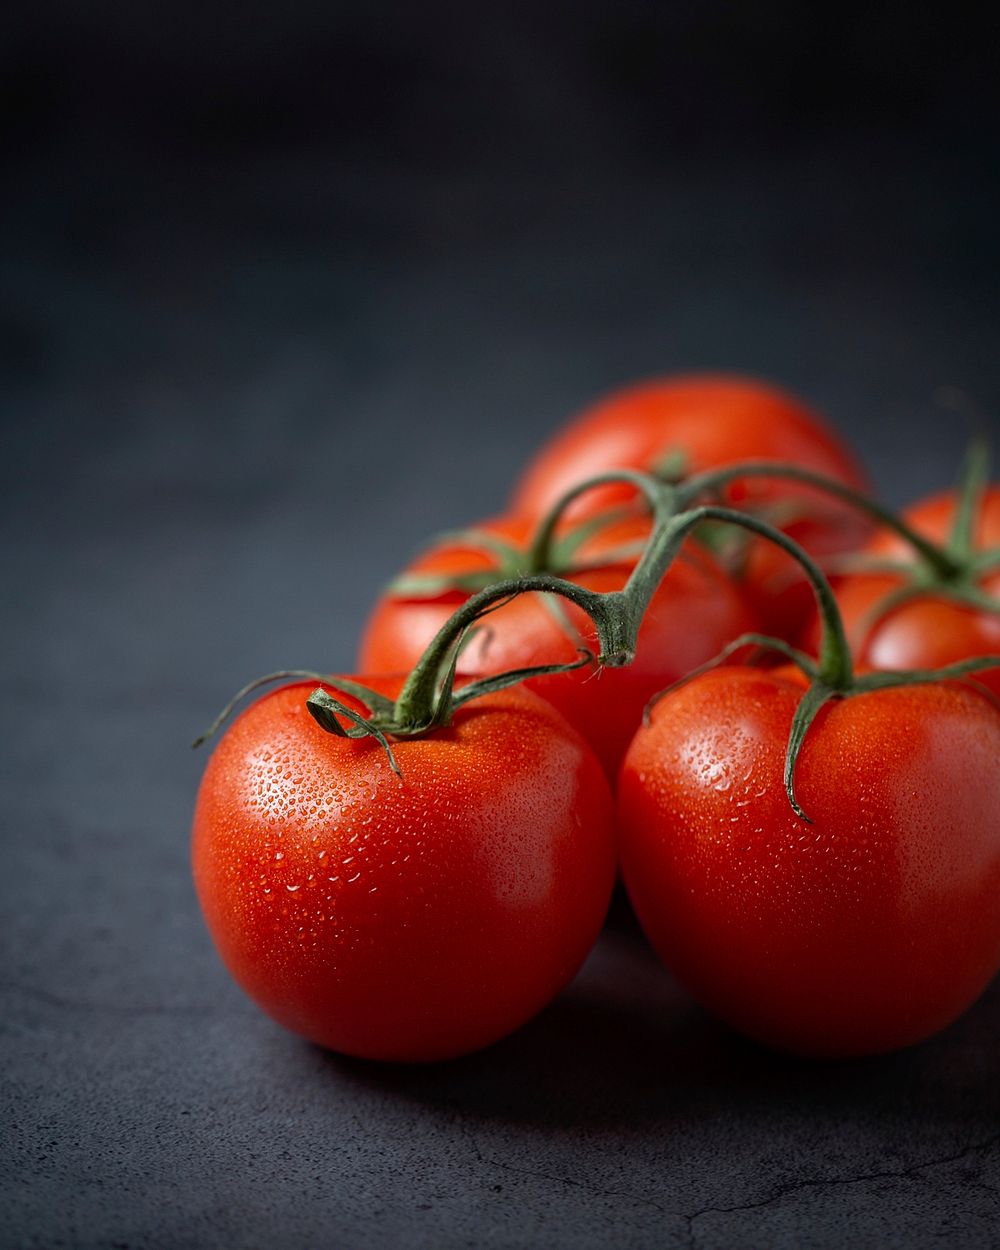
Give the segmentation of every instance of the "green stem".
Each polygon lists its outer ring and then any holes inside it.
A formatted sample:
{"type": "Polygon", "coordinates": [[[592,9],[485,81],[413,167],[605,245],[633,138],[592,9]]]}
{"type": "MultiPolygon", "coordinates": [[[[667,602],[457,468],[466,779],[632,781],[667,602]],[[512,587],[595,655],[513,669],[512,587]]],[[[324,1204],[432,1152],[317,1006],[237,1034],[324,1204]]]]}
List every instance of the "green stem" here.
{"type": "Polygon", "coordinates": [[[618,665],[630,662],[634,653],[634,631],[628,629],[616,594],[601,594],[549,574],[538,574],[530,577],[506,579],[484,589],[461,605],[433,638],[407,679],[396,701],[392,720],[403,730],[429,725],[434,720],[439,680],[447,665],[452,651],[468,628],[491,609],[514,596],[531,591],[557,594],[577,605],[593,620],[600,645],[602,664],[618,665]]]}
{"type": "Polygon", "coordinates": [[[851,505],[900,537],[912,547],[939,579],[951,580],[962,575],[964,568],[953,552],[930,541],[886,507],[839,482],[807,469],[777,462],[749,461],[744,463],[704,472],[688,479],[676,489],[682,506],[687,507],[700,496],[718,490],[733,481],[751,477],[776,478],[814,487],[851,505]]]}
{"type": "Polygon", "coordinates": [[[838,605],[828,581],[818,566],[804,550],[788,536],[748,514],[716,505],[704,505],[676,515],[657,527],[643,556],[636,566],[623,592],[629,603],[630,617],[639,623],[653,595],[686,536],[707,519],[736,525],[776,544],[800,564],[815,595],[822,626],[818,673],[819,679],[833,690],[849,689],[853,679],[851,655],[838,605]]]}
{"type": "MultiPolygon", "coordinates": [[[[564,512],[577,498],[594,488],[614,484],[633,485],[645,499],[654,514],[654,525],[676,511],[674,487],[648,474],[633,470],[622,469],[608,472],[580,482],[563,494],[544,517],[535,536],[528,554],[528,567],[534,571],[542,571],[550,567],[552,547],[555,531],[564,512]]],[[[609,514],[615,520],[622,514],[616,512],[609,514]]]]}

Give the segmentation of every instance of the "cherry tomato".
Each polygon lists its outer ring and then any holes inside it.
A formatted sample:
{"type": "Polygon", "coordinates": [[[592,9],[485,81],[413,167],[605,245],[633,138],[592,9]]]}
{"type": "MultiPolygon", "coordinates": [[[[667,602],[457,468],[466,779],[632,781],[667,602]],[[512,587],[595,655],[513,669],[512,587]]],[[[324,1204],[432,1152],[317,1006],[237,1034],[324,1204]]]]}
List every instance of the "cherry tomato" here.
{"type": "MultiPolygon", "coordinates": [[[[604,918],[615,873],[610,791],[593,753],[552,707],[521,689],[484,697],[459,707],[449,728],[392,744],[403,776],[393,773],[383,749],[372,740],[343,739],[316,725],[304,704],[314,685],[295,684],[276,690],[249,707],[229,728],[210,759],[198,796],[193,833],[193,877],[211,936],[232,976],[271,1017],[310,1040],[347,1054],[394,1061],[436,1060],[473,1051],[502,1037],[534,1015],[569,981],[588,952],[604,918]]],[[[362,679],[372,688],[394,697],[400,682],[362,679]]]]}
{"type": "Polygon", "coordinates": [[[651,724],[638,732],[622,766],[618,798],[621,866],[642,927],[662,959],[703,1005],[752,1038],[782,1049],[814,1056],[847,1057],[886,1051],[918,1041],[946,1025],[974,1001],[1000,966],[1000,714],[983,694],[958,684],[917,685],[861,694],[824,706],[805,739],[796,774],[796,795],[812,824],[794,815],[782,784],[783,763],[792,716],[803,692],[803,680],[787,671],[732,667],[709,672],[666,696],[653,710],[651,724]]]}
{"type": "MultiPolygon", "coordinates": [[[[813,470],[860,491],[866,488],[865,477],[850,451],[802,401],[780,389],[751,378],[707,374],[653,380],[614,392],[572,421],[543,447],[524,473],[514,493],[512,510],[535,518],[545,513],[567,489],[588,478],[618,466],[652,471],[668,457],[679,454],[685,472],[693,473],[750,459],[780,461],[813,470]]],[[[759,478],[735,481],[723,492],[729,504],[757,509],[817,557],[855,549],[868,535],[871,527],[856,511],[810,488],[783,481],[759,478]]],[[[772,544],[752,540],[747,547],[743,576],[765,629],[791,638],[809,611],[811,598],[797,565],[772,544]]],[[[572,505],[567,516],[588,515],[633,497],[628,486],[609,485],[587,493],[572,505]]]]}
{"type": "MultiPolygon", "coordinates": [[[[653,597],[639,632],[634,663],[626,667],[596,671],[592,667],[530,679],[528,687],[551,702],[587,739],[613,778],[649,699],[663,687],[715,656],[733,638],[756,627],[756,620],[739,589],[706,551],[688,546],[673,564],[653,597]]],[[[521,595],[483,619],[481,632],[461,656],[458,672],[465,677],[483,676],[526,666],[573,662],[581,642],[598,651],[594,627],[582,610],[564,600],[544,602],[538,595],[521,595]]],[[[377,603],[362,636],[358,665],[366,672],[393,672],[410,670],[438,630],[468,594],[452,590],[428,599],[389,592],[377,603]]],[[[607,526],[582,546],[577,556],[593,567],[570,578],[589,589],[601,592],[622,589],[636,560],[614,556],[624,543],[644,540],[649,521],[635,518],[607,526]]],[[[413,574],[449,574],[496,567],[494,555],[447,541],[423,554],[406,571],[413,574]]],[[[503,518],[477,527],[524,548],[533,527],[524,518],[503,518]]]]}
{"type": "MultiPolygon", "coordinates": [[[[931,590],[880,615],[877,608],[904,584],[903,578],[894,574],[860,573],[834,579],[834,586],[852,650],[860,666],[892,670],[936,668],[980,655],[1000,653],[1000,612],[957,603],[931,590]]],[[[958,505],[953,492],[939,494],[904,511],[904,517],[921,535],[941,544],[947,543],[958,505]]],[[[985,496],[973,537],[975,549],[1000,547],[1000,487],[993,486],[985,496]]],[[[865,554],[878,558],[913,562],[913,550],[898,536],[882,531],[865,549],[865,554]]],[[[979,589],[1000,601],[1000,567],[977,580],[979,589]]],[[[1000,695],[1000,669],[989,669],[975,675],[975,679],[1000,695]]],[[[802,639],[807,649],[815,650],[819,640],[819,622],[814,618],[802,639]]]]}

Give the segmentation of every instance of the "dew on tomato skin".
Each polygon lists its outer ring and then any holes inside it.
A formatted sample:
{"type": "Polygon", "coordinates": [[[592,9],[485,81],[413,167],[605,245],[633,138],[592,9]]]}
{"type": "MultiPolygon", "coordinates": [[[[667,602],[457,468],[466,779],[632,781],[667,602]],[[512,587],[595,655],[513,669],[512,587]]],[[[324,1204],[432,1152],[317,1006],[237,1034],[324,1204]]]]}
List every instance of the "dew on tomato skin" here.
{"type": "Polygon", "coordinates": [[[290,892],[297,892],[300,888],[300,884],[286,884],[286,890],[290,892]]]}

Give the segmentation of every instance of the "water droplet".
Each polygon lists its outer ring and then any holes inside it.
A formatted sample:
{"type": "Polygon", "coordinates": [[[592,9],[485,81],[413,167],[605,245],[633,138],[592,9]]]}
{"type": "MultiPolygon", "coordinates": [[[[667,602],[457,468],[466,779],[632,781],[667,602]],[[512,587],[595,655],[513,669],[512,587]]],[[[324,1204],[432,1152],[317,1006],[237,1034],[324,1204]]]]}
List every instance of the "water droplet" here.
{"type": "Polygon", "coordinates": [[[297,884],[287,884],[286,888],[289,892],[293,892],[297,891],[301,886],[297,884]]]}

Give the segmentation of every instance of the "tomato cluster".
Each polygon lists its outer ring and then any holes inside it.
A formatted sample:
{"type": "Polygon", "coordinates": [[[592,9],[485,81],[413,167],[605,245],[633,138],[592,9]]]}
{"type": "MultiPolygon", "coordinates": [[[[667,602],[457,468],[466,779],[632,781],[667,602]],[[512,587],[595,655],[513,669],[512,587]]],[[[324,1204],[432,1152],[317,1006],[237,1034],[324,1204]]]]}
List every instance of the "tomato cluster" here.
{"type": "Polygon", "coordinates": [[[348,1054],[399,1062],[449,1058],[488,1045],[532,1017],[571,979],[598,936],[618,866],[649,942],[699,1002],[751,1037],[797,1053],[844,1057],[888,1050],[926,1038],[968,1007],[1000,967],[1000,670],[987,658],[1000,649],[1000,490],[985,490],[979,463],[962,490],[894,517],[860,495],[865,480],[849,450],[798,399],[752,379],[709,376],[658,381],[620,391],[565,427],[524,471],[507,514],[431,543],[376,603],[359,646],[360,677],[309,677],[270,691],[237,717],[212,754],[198,795],[193,832],[194,879],[209,929],[232,976],[275,1019],[311,1040],[348,1054]],[[748,662],[763,633],[799,666],[748,662]],[[821,570],[829,563],[844,622],[821,570]]]}

